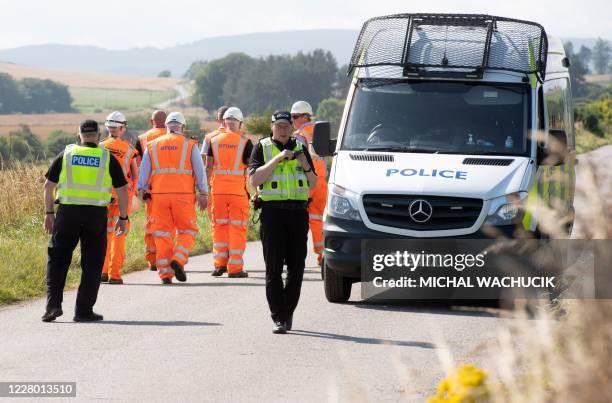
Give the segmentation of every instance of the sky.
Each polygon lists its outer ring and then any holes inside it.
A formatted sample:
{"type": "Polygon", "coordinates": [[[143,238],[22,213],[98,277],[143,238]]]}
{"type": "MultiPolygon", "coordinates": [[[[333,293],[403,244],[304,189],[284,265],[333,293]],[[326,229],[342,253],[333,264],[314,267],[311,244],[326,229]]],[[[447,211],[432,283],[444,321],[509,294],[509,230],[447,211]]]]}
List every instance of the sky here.
{"type": "Polygon", "coordinates": [[[364,21],[371,17],[397,13],[423,12],[446,13],[483,13],[535,21],[541,23],[549,33],[565,38],[601,37],[612,40],[612,0],[606,0],[420,0],[346,0],[342,1],[328,0],[275,1],[265,0],[173,0],[161,8],[162,2],[149,0],[1,0],[0,50],[27,45],[55,43],[64,44],[92,45],[112,49],[125,49],[150,46],[164,48],[209,37],[261,32],[312,29],[360,29],[364,21]]]}

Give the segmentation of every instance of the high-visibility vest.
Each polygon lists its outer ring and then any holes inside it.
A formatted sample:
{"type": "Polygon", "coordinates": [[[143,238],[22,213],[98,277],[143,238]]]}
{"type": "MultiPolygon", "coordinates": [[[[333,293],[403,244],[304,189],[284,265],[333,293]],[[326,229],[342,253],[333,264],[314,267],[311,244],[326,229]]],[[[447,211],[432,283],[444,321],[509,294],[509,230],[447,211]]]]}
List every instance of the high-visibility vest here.
{"type": "Polygon", "coordinates": [[[60,204],[103,206],[108,206],[112,196],[112,180],[110,174],[110,152],[103,148],[82,146],[73,144],[67,146],[64,151],[57,192],[60,204]]]}
{"type": "MultiPolygon", "coordinates": [[[[263,201],[308,200],[309,187],[307,178],[301,167],[296,159],[290,160],[286,159],[277,164],[272,174],[264,183],[260,185],[258,193],[263,201]]],[[[273,142],[270,136],[260,141],[263,149],[264,162],[265,164],[281,152],[273,142]]],[[[296,152],[302,150],[302,144],[296,140],[296,145],[292,151],[296,152]]]]}
{"type": "Polygon", "coordinates": [[[165,134],[166,134],[166,128],[153,128],[140,135],[138,138],[141,144],[141,149],[143,153],[147,148],[148,143],[156,139],[165,134]]]}
{"type": "Polygon", "coordinates": [[[246,165],[243,161],[243,154],[248,140],[243,134],[225,131],[212,138],[211,145],[214,161],[214,167],[211,180],[212,194],[227,194],[246,195],[246,165]]]}
{"type": "Polygon", "coordinates": [[[223,127],[219,127],[219,128],[205,135],[202,147],[202,153],[205,154],[207,153],[210,147],[212,139],[220,134],[224,133],[227,130],[223,127]]]}
{"type": "Polygon", "coordinates": [[[151,189],[151,193],[195,193],[195,181],[191,159],[192,150],[197,141],[189,139],[180,134],[168,133],[149,143],[147,147],[151,163],[151,174],[150,179],[151,189]]]}
{"type": "MultiPolygon", "coordinates": [[[[132,179],[130,167],[133,159],[137,154],[137,150],[128,143],[130,142],[116,138],[110,137],[100,143],[104,148],[110,151],[120,164],[125,177],[128,182],[132,179]]],[[[113,188],[113,197],[117,196],[115,191],[113,188]]]]}

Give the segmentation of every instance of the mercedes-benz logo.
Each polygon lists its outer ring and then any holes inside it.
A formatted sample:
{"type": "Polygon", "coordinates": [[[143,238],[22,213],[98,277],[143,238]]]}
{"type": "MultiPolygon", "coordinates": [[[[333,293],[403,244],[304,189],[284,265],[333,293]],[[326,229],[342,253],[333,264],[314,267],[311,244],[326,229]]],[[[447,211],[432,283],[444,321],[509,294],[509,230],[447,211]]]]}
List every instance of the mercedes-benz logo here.
{"type": "Polygon", "coordinates": [[[430,203],[425,200],[421,199],[415,199],[409,206],[409,213],[412,220],[418,223],[423,223],[428,221],[431,217],[433,213],[433,208],[430,203]]]}

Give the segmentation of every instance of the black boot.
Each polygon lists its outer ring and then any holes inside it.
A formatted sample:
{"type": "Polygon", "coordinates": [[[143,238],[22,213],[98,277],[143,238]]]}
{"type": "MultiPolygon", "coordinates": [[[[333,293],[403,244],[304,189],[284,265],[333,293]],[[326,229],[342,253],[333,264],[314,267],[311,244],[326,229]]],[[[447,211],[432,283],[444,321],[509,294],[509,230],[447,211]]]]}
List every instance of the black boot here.
{"type": "Polygon", "coordinates": [[[62,316],[63,312],[61,308],[47,308],[44,314],[41,318],[43,322],[49,322],[53,321],[58,317],[62,316]]]}

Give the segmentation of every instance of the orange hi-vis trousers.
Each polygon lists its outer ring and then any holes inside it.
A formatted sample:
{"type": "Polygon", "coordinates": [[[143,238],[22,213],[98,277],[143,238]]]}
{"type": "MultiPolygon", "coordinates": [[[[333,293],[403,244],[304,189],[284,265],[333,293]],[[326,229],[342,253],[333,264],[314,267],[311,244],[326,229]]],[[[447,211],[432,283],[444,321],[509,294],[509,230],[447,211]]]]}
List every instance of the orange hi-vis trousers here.
{"type": "Polygon", "coordinates": [[[152,204],[150,200],[145,202],[146,206],[146,215],[145,234],[144,238],[145,248],[145,257],[149,265],[149,267],[156,266],[155,262],[156,260],[156,250],[155,241],[153,236],[152,221],[152,204]]]}
{"type": "MultiPolygon", "coordinates": [[[[107,223],[107,242],[106,255],[102,272],[108,274],[110,278],[116,279],[120,279],[122,274],[121,272],[125,257],[125,240],[128,233],[127,231],[118,237],[115,233],[115,227],[118,221],[120,215],[120,211],[118,203],[113,203],[108,206],[107,223]]],[[[127,225],[129,231],[130,223],[128,220],[127,225]]],[[[131,208],[128,205],[128,216],[131,208]]]]}
{"type": "Polygon", "coordinates": [[[313,161],[318,178],[316,186],[310,193],[312,200],[309,204],[308,208],[309,218],[309,225],[311,232],[313,243],[314,252],[318,255],[319,264],[324,250],[323,225],[323,215],[326,204],[328,191],[326,176],[326,161],[322,159],[318,159],[313,161]]]}
{"type": "Polygon", "coordinates": [[[174,277],[174,272],[170,266],[171,261],[174,260],[183,265],[187,263],[190,251],[199,231],[196,219],[195,194],[152,194],[151,205],[151,227],[156,249],[156,259],[155,264],[161,279],[174,277]],[[176,233],[176,243],[173,241],[176,233]]]}
{"type": "Polygon", "coordinates": [[[223,267],[227,267],[228,273],[237,273],[243,271],[243,254],[246,247],[247,229],[249,214],[249,200],[247,196],[223,194],[215,194],[213,197],[212,214],[213,218],[213,242],[214,264],[215,268],[223,267]]]}

